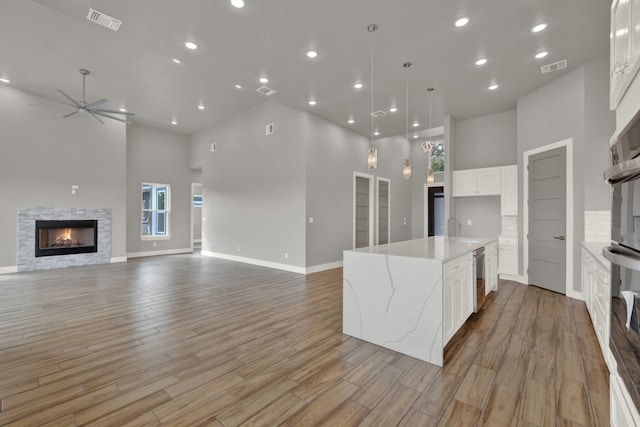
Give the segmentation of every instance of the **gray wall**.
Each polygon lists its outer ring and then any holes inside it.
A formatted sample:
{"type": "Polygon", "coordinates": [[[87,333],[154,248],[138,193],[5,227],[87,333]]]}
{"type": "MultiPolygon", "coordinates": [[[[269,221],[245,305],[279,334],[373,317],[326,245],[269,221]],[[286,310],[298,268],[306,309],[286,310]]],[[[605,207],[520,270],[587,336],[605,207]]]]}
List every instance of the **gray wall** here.
{"type": "Polygon", "coordinates": [[[603,84],[603,80],[609,78],[609,58],[603,58],[602,60],[590,63],[585,66],[585,146],[584,167],[584,210],[610,210],[611,206],[610,193],[610,188],[603,179],[603,173],[609,166],[609,139],[615,130],[616,124],[615,113],[609,110],[609,84],[603,84]]]}
{"type": "Polygon", "coordinates": [[[190,230],[191,212],[191,173],[188,167],[190,150],[188,136],[142,125],[129,125],[127,131],[127,253],[131,254],[143,252],[163,251],[190,248],[191,244],[190,230]],[[171,185],[170,240],[141,241],[141,182],[167,184],[171,185]]]}
{"type": "Polygon", "coordinates": [[[463,120],[456,121],[455,166],[455,170],[480,168],[496,166],[513,165],[517,160],[517,114],[515,110],[463,120]]]}
{"type": "Polygon", "coordinates": [[[203,189],[203,250],[230,255],[302,267],[306,266],[305,229],[305,146],[302,113],[274,102],[266,102],[243,113],[223,124],[212,128],[192,137],[192,150],[189,167],[194,168],[201,164],[203,189]],[[265,136],[265,126],[269,123],[275,123],[275,134],[265,136]],[[217,152],[210,152],[210,143],[217,144],[217,152]],[[288,252],[288,259],[283,255],[288,252]]]}
{"type": "MultiPolygon", "coordinates": [[[[469,169],[510,165],[517,164],[517,115],[516,110],[510,110],[505,112],[457,121],[455,125],[456,129],[455,158],[455,170],[469,169]]],[[[456,199],[455,215],[463,225],[459,235],[474,237],[493,237],[501,234],[500,197],[463,197],[456,199]],[[468,225],[467,220],[471,220],[472,224],[468,225]]],[[[454,234],[454,227],[452,223],[450,232],[454,234]]]]}
{"type": "Polygon", "coordinates": [[[112,208],[112,238],[111,257],[126,257],[126,194],[125,124],[109,120],[103,125],[80,113],[66,119],[61,118],[68,110],[42,106],[53,104],[41,98],[23,93],[9,86],[2,85],[0,90],[0,193],[0,267],[16,266],[16,232],[18,207],[97,208],[112,208]],[[79,189],[76,195],[71,194],[71,185],[78,185],[79,189]]]}
{"type": "Polygon", "coordinates": [[[409,146],[404,137],[395,137],[380,139],[375,142],[378,149],[378,167],[374,170],[367,169],[367,155],[370,141],[351,131],[330,123],[314,115],[306,113],[302,115],[304,139],[307,145],[306,156],[306,217],[314,217],[314,223],[306,223],[307,266],[321,265],[342,260],[343,250],[352,248],[353,218],[353,175],[355,171],[390,180],[391,198],[391,222],[390,237],[392,242],[411,239],[411,182],[404,179],[402,175],[403,160],[409,158],[409,146]]]}
{"type": "MultiPolygon", "coordinates": [[[[608,188],[595,183],[601,178],[607,156],[603,162],[609,137],[614,127],[614,114],[607,109],[608,101],[607,91],[609,82],[607,59],[601,59],[587,64],[559,78],[519,99],[517,108],[518,122],[518,154],[519,176],[523,176],[523,155],[525,151],[569,138],[573,138],[574,220],[574,239],[572,243],[574,247],[574,283],[567,286],[581,292],[579,245],[584,238],[584,211],[588,201],[589,208],[608,209],[608,188]]],[[[522,178],[519,182],[519,206],[523,206],[522,196],[524,184],[522,178]]],[[[521,272],[523,267],[523,257],[522,243],[524,239],[520,239],[520,266],[521,272]]],[[[519,235],[523,232],[522,215],[518,221],[519,235]]]]}

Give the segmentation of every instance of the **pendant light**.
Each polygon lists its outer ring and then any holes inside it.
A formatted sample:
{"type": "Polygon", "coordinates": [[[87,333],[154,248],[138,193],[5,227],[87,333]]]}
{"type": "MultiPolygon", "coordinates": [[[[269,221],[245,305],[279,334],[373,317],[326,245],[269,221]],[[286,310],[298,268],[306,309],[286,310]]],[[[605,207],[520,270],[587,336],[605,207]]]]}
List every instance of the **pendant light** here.
{"type": "MultiPolygon", "coordinates": [[[[374,114],[373,116],[374,108],[374,67],[373,69],[374,63],[373,37],[372,35],[371,46],[371,84],[370,82],[371,89],[371,108],[370,112],[371,118],[371,139],[370,146],[368,152],[368,169],[376,169],[377,165],[377,148],[374,144],[374,114]]],[[[372,33],[377,30],[377,24],[370,24],[367,28],[368,32],[372,33]]]]}
{"type": "MultiPolygon", "coordinates": [[[[406,106],[405,110],[406,118],[406,138],[408,143],[410,143],[408,135],[409,123],[409,100],[408,77],[408,68],[410,68],[412,64],[411,62],[404,62],[403,66],[407,71],[406,77],[405,98],[405,102],[406,106]]],[[[412,174],[411,163],[410,159],[405,159],[403,164],[403,168],[402,173],[405,180],[409,180],[412,174]]]]}

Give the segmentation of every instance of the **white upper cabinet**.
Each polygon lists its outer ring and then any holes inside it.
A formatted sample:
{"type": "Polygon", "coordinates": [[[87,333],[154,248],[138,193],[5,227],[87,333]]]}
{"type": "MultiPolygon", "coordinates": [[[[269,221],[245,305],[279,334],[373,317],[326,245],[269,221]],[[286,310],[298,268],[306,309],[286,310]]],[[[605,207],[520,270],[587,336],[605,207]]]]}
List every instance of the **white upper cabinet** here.
{"type": "Polygon", "coordinates": [[[617,107],[625,92],[640,67],[640,24],[640,0],[613,0],[611,9],[610,82],[610,106],[612,110],[617,107]]]}
{"type": "Polygon", "coordinates": [[[500,195],[501,189],[501,167],[491,167],[493,168],[474,169],[453,171],[453,197],[478,196],[500,195]]]}
{"type": "Polygon", "coordinates": [[[518,182],[517,165],[512,165],[508,166],[501,167],[501,216],[517,216],[518,212],[518,193],[517,195],[518,187],[518,182]]]}

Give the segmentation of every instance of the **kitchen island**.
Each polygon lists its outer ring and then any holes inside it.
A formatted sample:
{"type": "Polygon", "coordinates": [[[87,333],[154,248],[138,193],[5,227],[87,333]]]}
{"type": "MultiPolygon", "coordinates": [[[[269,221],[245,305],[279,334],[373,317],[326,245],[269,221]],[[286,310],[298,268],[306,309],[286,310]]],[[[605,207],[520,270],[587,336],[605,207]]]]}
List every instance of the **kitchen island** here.
{"type": "MultiPolygon", "coordinates": [[[[344,250],[343,295],[343,333],[437,365],[442,367],[444,347],[473,311],[474,292],[473,251],[483,247],[493,254],[498,242],[496,238],[469,238],[436,236],[352,250],[344,250]]],[[[495,268],[487,268],[487,292],[497,288],[497,263],[495,268]]],[[[488,255],[485,264],[492,262],[488,255]]]]}

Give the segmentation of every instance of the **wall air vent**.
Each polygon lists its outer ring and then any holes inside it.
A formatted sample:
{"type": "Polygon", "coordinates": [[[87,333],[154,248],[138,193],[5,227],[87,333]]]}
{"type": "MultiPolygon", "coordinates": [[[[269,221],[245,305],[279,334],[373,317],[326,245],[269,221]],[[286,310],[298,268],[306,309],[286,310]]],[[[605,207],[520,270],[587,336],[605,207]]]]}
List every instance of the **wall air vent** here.
{"type": "Polygon", "coordinates": [[[380,111],[377,111],[370,113],[372,117],[376,118],[381,117],[386,115],[386,113],[382,110],[378,110],[380,111]]]}
{"type": "Polygon", "coordinates": [[[89,20],[114,31],[118,31],[122,23],[122,21],[105,14],[92,8],[90,8],[87,18],[89,20]]]}
{"type": "Polygon", "coordinates": [[[277,91],[270,88],[266,86],[262,86],[255,90],[258,92],[266,96],[270,96],[276,93],[277,91]]]}
{"type": "Polygon", "coordinates": [[[558,62],[542,66],[541,69],[542,74],[544,74],[562,69],[567,68],[567,60],[563,60],[558,62]]]}

